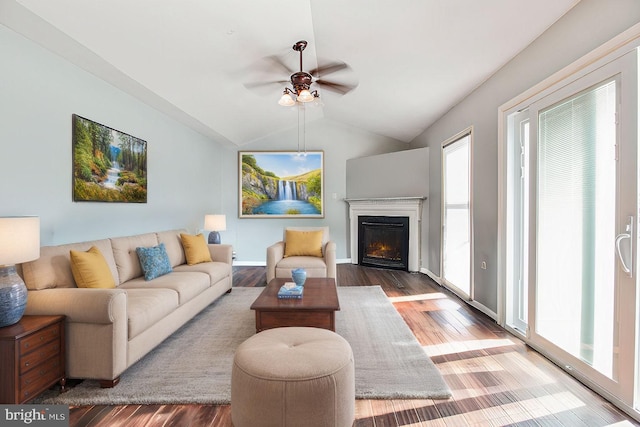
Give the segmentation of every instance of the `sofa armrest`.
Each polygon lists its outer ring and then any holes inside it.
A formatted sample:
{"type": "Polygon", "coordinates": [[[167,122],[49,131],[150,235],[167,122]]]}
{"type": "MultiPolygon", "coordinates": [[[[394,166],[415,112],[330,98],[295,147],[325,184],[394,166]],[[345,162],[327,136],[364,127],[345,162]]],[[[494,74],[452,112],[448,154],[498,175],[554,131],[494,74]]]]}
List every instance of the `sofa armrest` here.
{"type": "Polygon", "coordinates": [[[267,250],[266,268],[267,284],[275,277],[275,269],[278,262],[284,258],[285,241],[280,241],[268,247],[267,250]]]}
{"type": "Polygon", "coordinates": [[[127,319],[127,302],[126,291],[122,289],[96,289],[74,288],[58,288],[33,291],[28,291],[27,305],[25,309],[25,315],[65,315],[68,322],[104,324],[109,324],[118,319],[127,319]]]}
{"type": "Polygon", "coordinates": [[[209,251],[213,262],[223,262],[231,265],[233,262],[233,254],[232,245],[224,244],[208,244],[209,251]]]}
{"type": "Polygon", "coordinates": [[[118,381],[119,375],[127,368],[128,344],[127,293],[122,289],[59,288],[33,291],[29,291],[25,313],[29,315],[42,315],[61,314],[66,315],[65,348],[66,372],[67,378],[97,379],[112,384],[118,381]]]}
{"type": "Polygon", "coordinates": [[[324,258],[327,270],[327,277],[337,279],[336,270],[337,269],[336,264],[336,250],[337,246],[335,242],[331,241],[328,241],[325,246],[324,251],[324,258]]]}

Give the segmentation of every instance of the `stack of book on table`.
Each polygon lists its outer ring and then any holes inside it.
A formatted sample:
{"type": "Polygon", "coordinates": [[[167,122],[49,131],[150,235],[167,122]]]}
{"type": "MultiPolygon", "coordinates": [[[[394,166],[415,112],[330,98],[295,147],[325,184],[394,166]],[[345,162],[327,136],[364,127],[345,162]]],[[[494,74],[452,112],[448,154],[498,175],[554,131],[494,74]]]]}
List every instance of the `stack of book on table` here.
{"type": "Polygon", "coordinates": [[[295,285],[295,283],[291,282],[287,282],[278,290],[278,298],[283,299],[301,299],[303,295],[304,287],[295,285]]]}

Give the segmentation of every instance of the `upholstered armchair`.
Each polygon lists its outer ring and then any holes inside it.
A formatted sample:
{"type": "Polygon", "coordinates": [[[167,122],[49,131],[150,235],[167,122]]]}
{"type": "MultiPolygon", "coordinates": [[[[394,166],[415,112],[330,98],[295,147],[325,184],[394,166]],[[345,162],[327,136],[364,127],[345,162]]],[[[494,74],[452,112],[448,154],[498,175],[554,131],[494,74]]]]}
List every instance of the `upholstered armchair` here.
{"type": "Polygon", "coordinates": [[[267,248],[267,283],[274,278],[291,278],[291,271],[296,268],[304,268],[307,272],[307,277],[324,277],[336,279],[336,243],[329,240],[329,227],[286,227],[284,231],[283,240],[272,245],[267,248]]]}

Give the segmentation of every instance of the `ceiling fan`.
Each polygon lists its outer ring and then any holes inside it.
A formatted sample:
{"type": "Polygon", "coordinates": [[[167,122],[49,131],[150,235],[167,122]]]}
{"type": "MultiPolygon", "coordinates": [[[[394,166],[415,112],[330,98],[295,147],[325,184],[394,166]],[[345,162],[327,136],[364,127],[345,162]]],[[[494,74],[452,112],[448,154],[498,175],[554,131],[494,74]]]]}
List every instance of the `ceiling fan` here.
{"type": "Polygon", "coordinates": [[[348,84],[331,81],[316,76],[325,75],[350,68],[346,63],[339,61],[332,62],[312,69],[307,72],[303,70],[302,53],[307,46],[307,41],[302,40],[295,43],[292,48],[294,51],[299,52],[299,59],[300,71],[294,71],[285,64],[280,57],[274,55],[267,58],[278,66],[291,73],[289,81],[283,80],[269,82],[249,83],[245,84],[245,87],[250,88],[277,83],[290,83],[292,87],[285,87],[283,94],[278,103],[284,106],[292,106],[299,102],[303,103],[310,102],[319,97],[318,91],[310,89],[313,83],[323,88],[343,95],[356,88],[358,84],[348,84]]]}

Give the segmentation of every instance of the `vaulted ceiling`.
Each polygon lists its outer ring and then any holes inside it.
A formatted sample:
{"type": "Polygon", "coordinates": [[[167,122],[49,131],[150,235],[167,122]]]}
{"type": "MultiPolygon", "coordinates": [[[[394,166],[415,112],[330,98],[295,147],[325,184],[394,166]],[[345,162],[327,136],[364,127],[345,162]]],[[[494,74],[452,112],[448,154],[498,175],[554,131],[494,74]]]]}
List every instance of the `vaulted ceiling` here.
{"type": "Polygon", "coordinates": [[[286,84],[282,82],[255,86],[254,83],[286,81],[291,73],[278,62],[297,72],[299,57],[291,46],[300,39],[309,43],[302,56],[305,71],[333,61],[344,61],[350,68],[315,77],[358,86],[343,96],[313,84],[320,94],[320,102],[305,106],[306,122],[326,118],[407,143],[414,138],[522,50],[576,4],[579,0],[302,0],[4,0],[0,5],[0,22],[206,135],[239,146],[296,126],[298,118],[296,107],[281,107],[277,103],[286,84]]]}

